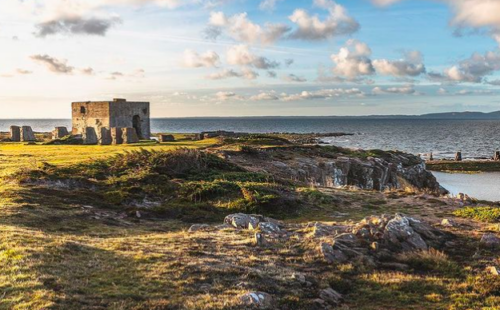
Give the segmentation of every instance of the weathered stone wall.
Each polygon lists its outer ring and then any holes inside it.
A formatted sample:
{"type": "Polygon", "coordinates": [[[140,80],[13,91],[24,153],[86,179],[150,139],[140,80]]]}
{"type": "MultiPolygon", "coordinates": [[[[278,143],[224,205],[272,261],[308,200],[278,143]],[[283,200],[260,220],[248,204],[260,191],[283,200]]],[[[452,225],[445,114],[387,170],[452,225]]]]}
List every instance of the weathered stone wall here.
{"type": "Polygon", "coordinates": [[[139,129],[137,133],[140,139],[150,139],[151,134],[150,123],[150,104],[147,102],[133,102],[115,101],[110,103],[110,107],[111,115],[110,126],[113,127],[130,128],[134,128],[134,117],[138,118],[139,129]]]}
{"type": "Polygon", "coordinates": [[[95,128],[95,132],[101,132],[101,127],[110,127],[109,119],[110,113],[110,106],[109,102],[73,102],[72,105],[72,117],[73,129],[72,133],[75,135],[79,134],[81,135],[85,134],[85,128],[90,127],[95,128]]]}

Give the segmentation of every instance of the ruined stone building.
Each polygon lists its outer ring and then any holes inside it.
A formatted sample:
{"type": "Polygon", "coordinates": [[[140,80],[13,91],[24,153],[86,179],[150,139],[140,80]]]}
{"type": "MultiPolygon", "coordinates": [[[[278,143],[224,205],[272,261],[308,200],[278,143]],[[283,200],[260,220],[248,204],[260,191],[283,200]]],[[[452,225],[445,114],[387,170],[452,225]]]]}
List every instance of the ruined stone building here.
{"type": "Polygon", "coordinates": [[[150,102],[129,102],[124,99],[114,99],[113,101],[93,102],[72,102],[72,111],[73,135],[80,135],[84,136],[95,135],[97,139],[101,140],[102,132],[108,132],[115,128],[134,128],[137,134],[140,139],[150,139],[150,102]]]}

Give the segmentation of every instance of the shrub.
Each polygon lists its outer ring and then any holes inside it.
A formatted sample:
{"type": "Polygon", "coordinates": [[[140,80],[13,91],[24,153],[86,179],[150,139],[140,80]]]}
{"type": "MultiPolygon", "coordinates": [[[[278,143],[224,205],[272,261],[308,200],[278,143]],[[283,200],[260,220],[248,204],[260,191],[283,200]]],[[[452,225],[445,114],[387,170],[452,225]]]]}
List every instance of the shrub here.
{"type": "Polygon", "coordinates": [[[500,219],[500,208],[496,207],[490,207],[487,206],[483,207],[468,207],[454,211],[454,215],[459,217],[470,218],[480,221],[487,222],[498,222],[500,219]]]}
{"type": "Polygon", "coordinates": [[[453,276],[459,274],[461,269],[456,263],[450,260],[448,256],[444,253],[437,250],[431,248],[430,250],[424,251],[411,252],[403,253],[398,256],[398,260],[402,262],[407,264],[416,271],[435,272],[441,274],[453,276]]]}

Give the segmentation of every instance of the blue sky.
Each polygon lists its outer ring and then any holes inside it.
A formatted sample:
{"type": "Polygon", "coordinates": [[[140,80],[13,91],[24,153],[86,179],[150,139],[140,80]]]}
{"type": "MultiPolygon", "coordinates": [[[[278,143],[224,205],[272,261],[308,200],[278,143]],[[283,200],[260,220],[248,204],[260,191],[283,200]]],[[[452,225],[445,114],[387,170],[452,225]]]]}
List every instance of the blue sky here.
{"type": "Polygon", "coordinates": [[[101,100],[116,97],[151,101],[155,117],[212,116],[315,115],[416,114],[449,111],[500,111],[500,1],[490,0],[338,0],[270,1],[238,0],[1,0],[0,5],[0,91],[1,103],[0,118],[68,118],[70,101],[101,100]]]}

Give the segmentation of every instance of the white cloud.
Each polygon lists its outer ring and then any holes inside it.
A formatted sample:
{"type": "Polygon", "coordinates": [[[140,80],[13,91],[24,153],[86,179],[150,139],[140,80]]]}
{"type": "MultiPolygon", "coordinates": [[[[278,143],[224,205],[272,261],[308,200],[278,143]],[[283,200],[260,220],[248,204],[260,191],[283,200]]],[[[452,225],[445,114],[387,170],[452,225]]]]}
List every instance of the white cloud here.
{"type": "Polygon", "coordinates": [[[234,39],[242,42],[255,44],[255,43],[267,45],[275,42],[283,37],[290,29],[287,25],[281,24],[274,24],[268,23],[262,26],[254,23],[248,19],[247,13],[238,14],[228,17],[222,12],[212,12],[209,21],[209,27],[210,27],[206,33],[214,39],[219,35],[224,32],[234,39]]]}
{"type": "Polygon", "coordinates": [[[280,99],[279,95],[278,97],[274,91],[270,91],[272,92],[262,92],[256,95],[250,97],[249,100],[254,101],[273,101],[278,100],[280,99]]]}
{"type": "Polygon", "coordinates": [[[333,71],[335,74],[349,78],[355,78],[361,76],[371,75],[376,73],[370,58],[372,52],[366,43],[365,43],[352,39],[347,42],[346,46],[341,48],[338,54],[331,55],[331,58],[335,65],[333,71]]]}
{"type": "Polygon", "coordinates": [[[219,55],[215,52],[210,50],[200,55],[199,53],[193,50],[185,50],[184,55],[183,65],[189,68],[210,67],[217,67],[218,63],[219,63],[220,59],[219,55]]]}
{"type": "Polygon", "coordinates": [[[373,88],[372,93],[377,95],[390,94],[401,94],[408,95],[417,94],[416,90],[411,86],[405,86],[403,87],[393,87],[385,88],[377,87],[373,88]]]}
{"type": "Polygon", "coordinates": [[[232,69],[225,69],[216,73],[207,76],[206,78],[212,80],[220,80],[230,78],[241,78],[245,79],[250,80],[256,79],[259,75],[258,73],[248,68],[242,68],[241,71],[236,71],[232,69]]]}
{"type": "Polygon", "coordinates": [[[263,69],[265,70],[278,68],[280,64],[276,61],[272,61],[264,57],[258,56],[252,53],[247,45],[237,45],[230,48],[227,53],[227,61],[229,65],[249,66],[254,67],[258,69],[263,69]]]}
{"type": "Polygon", "coordinates": [[[414,77],[418,76],[426,72],[426,68],[422,61],[422,56],[420,52],[416,51],[411,51],[406,53],[403,59],[392,61],[385,59],[374,60],[373,65],[376,70],[379,74],[392,76],[399,77],[405,77],[409,76],[414,77]]]}
{"type": "Polygon", "coordinates": [[[335,89],[323,89],[315,91],[303,91],[297,94],[283,95],[282,100],[285,101],[313,100],[314,99],[328,99],[342,97],[354,96],[361,97],[366,94],[358,88],[345,89],[341,88],[337,88],[335,89]]]}
{"type": "Polygon", "coordinates": [[[218,101],[227,101],[231,99],[234,100],[241,100],[242,98],[242,97],[233,92],[229,92],[221,91],[215,94],[215,100],[218,101]]]}
{"type": "Polygon", "coordinates": [[[262,0],[260,4],[259,5],[259,9],[263,10],[264,11],[272,11],[276,8],[276,4],[280,1],[284,1],[282,0],[262,0]]]}
{"type": "Polygon", "coordinates": [[[359,30],[360,26],[356,20],[348,15],[346,9],[333,1],[327,0],[315,0],[314,4],[319,7],[329,11],[329,16],[323,21],[317,16],[312,16],[306,11],[302,9],[297,9],[289,18],[292,22],[296,24],[297,28],[294,32],[290,34],[290,38],[306,40],[323,40],[332,38],[337,36],[353,34],[359,30]]]}
{"type": "Polygon", "coordinates": [[[296,74],[289,74],[285,76],[284,75],[283,80],[290,82],[296,82],[300,83],[307,82],[307,79],[303,77],[295,75],[296,74]]]}

